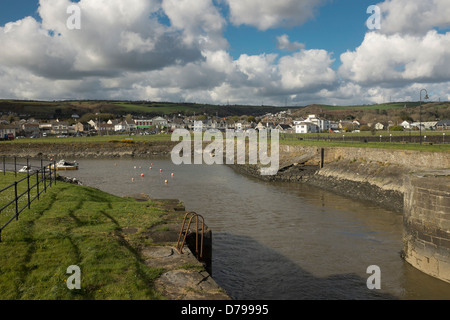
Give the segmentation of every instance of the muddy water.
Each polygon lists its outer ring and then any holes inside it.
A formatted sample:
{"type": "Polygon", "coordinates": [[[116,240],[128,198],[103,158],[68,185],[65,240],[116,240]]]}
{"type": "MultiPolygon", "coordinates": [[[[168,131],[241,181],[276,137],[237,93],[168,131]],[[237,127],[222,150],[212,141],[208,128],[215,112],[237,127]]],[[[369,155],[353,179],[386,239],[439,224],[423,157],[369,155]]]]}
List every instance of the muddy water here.
{"type": "Polygon", "coordinates": [[[187,208],[204,216],[207,224],[213,231],[213,278],[232,298],[246,300],[351,299],[450,299],[450,285],[427,276],[406,264],[401,258],[402,240],[402,215],[364,202],[352,200],[309,186],[294,184],[270,184],[239,175],[227,166],[176,166],[165,160],[137,160],[82,160],[79,171],[67,172],[66,176],[79,178],[84,184],[121,196],[145,192],[154,198],[174,198],[182,200],[187,208]],[[367,267],[377,265],[381,271],[381,290],[368,290],[367,285],[368,275],[367,267]]]}

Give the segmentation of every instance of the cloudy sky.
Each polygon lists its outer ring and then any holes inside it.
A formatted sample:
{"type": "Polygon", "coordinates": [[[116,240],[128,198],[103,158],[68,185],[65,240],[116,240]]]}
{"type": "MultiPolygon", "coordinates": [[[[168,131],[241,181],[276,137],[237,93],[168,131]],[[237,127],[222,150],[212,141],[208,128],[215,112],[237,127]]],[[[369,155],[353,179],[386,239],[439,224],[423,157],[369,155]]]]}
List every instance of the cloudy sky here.
{"type": "Polygon", "coordinates": [[[336,105],[381,103],[392,101],[418,101],[421,89],[426,88],[433,101],[450,100],[450,0],[388,0],[381,2],[370,0],[98,0],[0,0],[0,99],[27,99],[48,100],[71,99],[105,99],[189,102],[220,104],[243,104],[293,106],[320,103],[336,105]],[[377,11],[366,11],[370,5],[376,5],[381,15],[378,21],[373,14],[377,11]],[[380,22],[380,29],[368,28],[367,21],[380,22]]]}

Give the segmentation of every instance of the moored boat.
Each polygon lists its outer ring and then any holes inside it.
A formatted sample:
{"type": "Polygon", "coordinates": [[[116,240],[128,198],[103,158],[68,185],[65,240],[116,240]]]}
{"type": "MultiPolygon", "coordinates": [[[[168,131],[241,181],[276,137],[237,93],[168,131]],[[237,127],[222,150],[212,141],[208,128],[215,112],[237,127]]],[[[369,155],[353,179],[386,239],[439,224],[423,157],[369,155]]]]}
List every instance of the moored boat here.
{"type": "Polygon", "coordinates": [[[57,171],[72,170],[78,170],[78,163],[76,162],[70,162],[63,160],[62,160],[57,163],[56,164],[56,168],[53,164],[51,167],[51,169],[53,169],[57,171]]]}

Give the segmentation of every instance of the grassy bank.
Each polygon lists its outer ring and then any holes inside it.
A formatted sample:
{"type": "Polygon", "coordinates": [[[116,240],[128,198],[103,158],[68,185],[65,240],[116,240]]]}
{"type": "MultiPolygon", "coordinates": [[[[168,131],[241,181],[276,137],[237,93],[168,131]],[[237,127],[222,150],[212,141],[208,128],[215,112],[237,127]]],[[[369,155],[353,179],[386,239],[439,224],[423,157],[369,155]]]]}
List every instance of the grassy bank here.
{"type": "MultiPolygon", "coordinates": [[[[39,300],[61,300],[86,299],[93,300],[116,299],[124,300],[133,299],[162,299],[161,295],[153,289],[153,281],[161,275],[163,269],[149,267],[143,263],[139,248],[143,245],[154,245],[139,232],[132,234],[123,233],[124,228],[135,227],[144,230],[163,223],[164,208],[156,201],[139,202],[133,199],[117,197],[95,189],[58,182],[56,186],[50,188],[41,200],[33,204],[30,210],[25,210],[18,221],[14,221],[3,231],[0,246],[0,300],[18,300],[22,299],[39,300]],[[81,269],[82,290],[68,290],[66,282],[70,275],[66,273],[70,265],[78,265],[81,269]]],[[[13,177],[4,178],[1,174],[0,185],[8,184],[13,177]]]]}
{"type": "MultiPolygon", "coordinates": [[[[426,132],[422,136],[433,137],[440,142],[444,141],[448,144],[427,144],[424,137],[424,144],[414,143],[409,142],[410,139],[419,140],[419,132],[406,133],[404,132],[385,132],[377,132],[375,136],[367,132],[355,133],[337,133],[331,134],[327,133],[315,134],[280,134],[280,143],[287,145],[299,145],[325,147],[344,147],[375,148],[405,150],[411,150],[431,152],[450,152],[450,134],[444,136],[442,132],[426,132]],[[377,141],[379,136],[382,136],[382,142],[376,142],[372,141],[368,143],[361,142],[364,137],[376,138],[377,141]],[[399,138],[403,137],[404,143],[398,142],[399,138]],[[392,135],[392,142],[389,142],[390,136],[392,135]]],[[[128,144],[153,143],[160,143],[167,144],[171,143],[171,134],[165,134],[161,135],[131,136],[126,135],[122,136],[107,136],[79,137],[59,138],[53,137],[38,139],[19,139],[9,142],[1,142],[1,144],[9,145],[40,144],[50,145],[55,144],[77,144],[121,142],[125,142],[128,144]]],[[[118,144],[119,149],[122,144],[118,144]]]]}
{"type": "Polygon", "coordinates": [[[443,152],[450,153],[450,145],[430,145],[414,143],[409,144],[407,143],[404,144],[402,143],[377,142],[363,143],[355,141],[334,141],[312,140],[305,140],[299,141],[288,139],[282,140],[281,138],[280,143],[286,145],[301,145],[311,147],[339,147],[362,148],[370,148],[398,150],[407,150],[427,152],[443,152]]]}

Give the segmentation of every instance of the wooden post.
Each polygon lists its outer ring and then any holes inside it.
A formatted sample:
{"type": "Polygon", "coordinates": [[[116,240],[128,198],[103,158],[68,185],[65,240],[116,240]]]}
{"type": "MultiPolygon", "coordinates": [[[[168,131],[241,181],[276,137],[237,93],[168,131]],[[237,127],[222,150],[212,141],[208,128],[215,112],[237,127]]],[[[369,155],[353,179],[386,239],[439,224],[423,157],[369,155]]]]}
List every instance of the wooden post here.
{"type": "Polygon", "coordinates": [[[325,166],[324,165],[325,149],[323,148],[321,148],[321,158],[320,167],[321,169],[325,166]]]}

